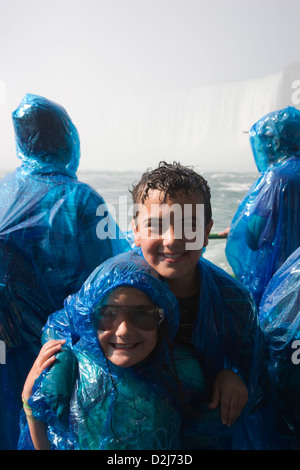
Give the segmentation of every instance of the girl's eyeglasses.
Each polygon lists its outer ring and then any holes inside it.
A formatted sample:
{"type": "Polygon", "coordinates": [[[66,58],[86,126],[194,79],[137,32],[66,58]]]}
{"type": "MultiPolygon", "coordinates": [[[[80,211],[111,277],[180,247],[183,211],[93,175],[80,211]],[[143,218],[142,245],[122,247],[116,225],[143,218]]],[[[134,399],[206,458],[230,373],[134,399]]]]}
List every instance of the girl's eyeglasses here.
{"type": "Polygon", "coordinates": [[[151,331],[158,327],[164,319],[164,313],[163,309],[157,307],[139,306],[125,306],[105,305],[107,306],[102,306],[96,309],[95,314],[96,326],[98,330],[105,331],[115,329],[124,320],[128,321],[133,325],[138,328],[145,331],[151,331]]]}

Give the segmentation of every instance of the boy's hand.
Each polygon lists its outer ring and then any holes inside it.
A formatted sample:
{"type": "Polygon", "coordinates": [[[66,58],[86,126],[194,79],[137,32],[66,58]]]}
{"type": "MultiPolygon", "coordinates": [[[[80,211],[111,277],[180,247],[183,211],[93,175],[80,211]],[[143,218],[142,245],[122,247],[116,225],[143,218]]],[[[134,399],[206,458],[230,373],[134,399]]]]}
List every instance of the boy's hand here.
{"type": "Polygon", "coordinates": [[[211,409],[215,409],[220,404],[221,420],[224,425],[230,426],[236,421],[248,400],[248,391],[246,386],[237,374],[230,370],[221,370],[215,380],[213,388],[212,401],[209,406],[211,409]]]}
{"type": "Polygon", "coordinates": [[[56,358],[55,355],[60,350],[62,346],[65,342],[65,340],[51,340],[43,345],[26,379],[22,393],[22,397],[24,400],[28,400],[32,394],[32,389],[35,381],[46,368],[53,364],[56,358]]]}

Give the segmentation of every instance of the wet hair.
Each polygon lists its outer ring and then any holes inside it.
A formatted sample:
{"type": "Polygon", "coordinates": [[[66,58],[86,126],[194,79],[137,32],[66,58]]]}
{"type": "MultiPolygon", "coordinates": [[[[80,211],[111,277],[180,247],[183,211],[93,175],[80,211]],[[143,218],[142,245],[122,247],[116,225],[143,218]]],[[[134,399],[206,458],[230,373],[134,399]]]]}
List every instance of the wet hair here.
{"type": "Polygon", "coordinates": [[[141,179],[136,185],[132,185],[132,189],[130,190],[132,197],[133,204],[143,204],[149,196],[148,194],[150,190],[160,190],[163,194],[162,203],[165,203],[167,196],[174,200],[180,191],[187,195],[194,194],[198,194],[203,201],[204,205],[205,219],[206,225],[212,220],[211,197],[210,189],[206,180],[199,174],[194,171],[192,167],[183,166],[178,162],[173,162],[171,165],[162,160],[156,169],[149,169],[143,173],[141,179]]]}

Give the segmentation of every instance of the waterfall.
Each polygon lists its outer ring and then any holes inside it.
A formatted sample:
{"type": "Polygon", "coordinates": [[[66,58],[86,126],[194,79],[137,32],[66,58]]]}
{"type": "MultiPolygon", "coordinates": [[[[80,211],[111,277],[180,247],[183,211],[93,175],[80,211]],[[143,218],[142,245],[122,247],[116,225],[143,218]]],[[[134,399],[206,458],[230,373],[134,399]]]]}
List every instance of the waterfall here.
{"type": "Polygon", "coordinates": [[[154,165],[163,158],[169,161],[175,160],[209,169],[235,170],[256,169],[249,144],[248,131],[255,122],[267,113],[288,105],[296,105],[291,101],[296,92],[293,87],[300,76],[300,62],[289,66],[279,73],[260,78],[235,82],[214,84],[189,90],[182,90],[171,92],[159,92],[146,95],[138,94],[120,96],[108,99],[100,109],[104,112],[101,118],[102,127],[98,133],[99,138],[98,145],[103,148],[100,153],[110,152],[112,162],[122,156],[125,166],[128,170],[141,169],[154,165]]]}

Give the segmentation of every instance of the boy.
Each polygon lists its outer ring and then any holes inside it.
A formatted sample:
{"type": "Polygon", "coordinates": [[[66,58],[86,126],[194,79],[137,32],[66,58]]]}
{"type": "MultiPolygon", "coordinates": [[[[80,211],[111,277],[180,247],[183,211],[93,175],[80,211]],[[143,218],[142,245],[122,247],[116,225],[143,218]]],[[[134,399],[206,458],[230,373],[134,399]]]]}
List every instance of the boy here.
{"type": "Polygon", "coordinates": [[[260,331],[255,307],[250,295],[242,285],[223,271],[201,257],[203,248],[208,244],[208,237],[213,225],[210,197],[210,190],[204,178],[192,170],[177,163],[169,164],[162,161],[156,169],[144,173],[139,183],[131,190],[133,202],[138,208],[133,221],[133,229],[136,246],[140,248],[145,259],[160,275],[166,279],[171,290],[178,300],[181,312],[180,327],[177,338],[185,343],[192,344],[211,382],[212,388],[212,399],[210,407],[215,408],[220,405],[222,423],[228,425],[233,424],[239,416],[247,403],[251,407],[255,401],[252,386],[256,383],[259,370],[257,356],[262,347],[260,331]],[[178,230],[181,212],[182,231],[178,230]],[[187,223],[192,224],[192,231],[186,227],[187,223]],[[204,206],[204,211],[198,210],[204,206]],[[165,221],[169,217],[169,224],[165,221]]]}

